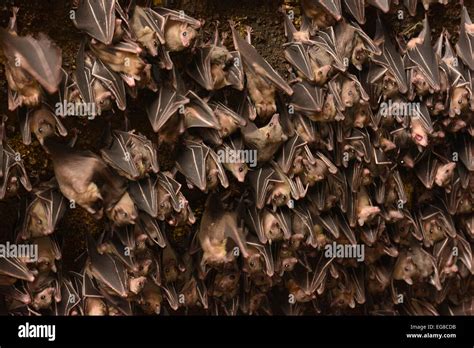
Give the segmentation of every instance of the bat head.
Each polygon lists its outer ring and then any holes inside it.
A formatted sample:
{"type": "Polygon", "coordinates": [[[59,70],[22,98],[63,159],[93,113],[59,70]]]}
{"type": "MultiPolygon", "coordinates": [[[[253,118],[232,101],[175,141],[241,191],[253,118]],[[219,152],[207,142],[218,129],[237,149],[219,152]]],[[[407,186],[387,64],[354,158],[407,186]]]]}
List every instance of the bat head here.
{"type": "Polygon", "coordinates": [[[118,226],[122,226],[130,224],[134,224],[138,216],[138,213],[136,209],[135,205],[127,191],[125,192],[120,199],[112,208],[107,211],[108,217],[118,226]]]}
{"type": "Polygon", "coordinates": [[[190,46],[196,37],[197,36],[197,32],[193,27],[186,23],[182,23],[181,25],[180,23],[180,29],[179,33],[181,42],[184,48],[190,47],[190,46]]]}
{"type": "Polygon", "coordinates": [[[49,308],[52,302],[53,296],[55,292],[55,288],[53,287],[48,287],[44,289],[35,294],[33,298],[32,305],[36,310],[45,309],[49,308]]]}

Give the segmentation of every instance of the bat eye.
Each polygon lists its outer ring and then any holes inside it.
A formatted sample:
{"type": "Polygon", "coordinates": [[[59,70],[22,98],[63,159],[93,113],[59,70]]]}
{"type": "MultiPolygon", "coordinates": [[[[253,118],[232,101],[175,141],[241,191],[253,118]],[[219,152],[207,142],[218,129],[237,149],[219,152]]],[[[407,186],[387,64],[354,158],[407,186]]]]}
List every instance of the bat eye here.
{"type": "Polygon", "coordinates": [[[39,219],[38,218],[37,223],[38,225],[42,225],[42,221],[39,219]]]}
{"type": "Polygon", "coordinates": [[[461,103],[463,102],[461,98],[459,101],[458,99],[458,103],[461,104],[463,104],[461,103]]]}
{"type": "Polygon", "coordinates": [[[37,130],[41,133],[43,133],[43,128],[41,127],[37,130]]]}
{"type": "Polygon", "coordinates": [[[230,280],[235,280],[236,276],[233,274],[232,273],[229,277],[230,280]]]}
{"type": "Polygon", "coordinates": [[[245,171],[243,170],[245,169],[241,166],[242,167],[239,167],[238,171],[241,172],[245,171]]]}
{"type": "Polygon", "coordinates": [[[43,300],[47,299],[46,298],[46,296],[45,295],[41,295],[40,299],[43,300]]]}
{"type": "Polygon", "coordinates": [[[165,268],[165,273],[169,273],[170,269],[169,268],[165,268]]]}
{"type": "Polygon", "coordinates": [[[127,217],[128,215],[128,213],[127,212],[123,212],[122,215],[123,217],[127,217]]]}
{"type": "Polygon", "coordinates": [[[287,262],[284,266],[285,268],[289,268],[289,264],[287,262]]]}
{"type": "Polygon", "coordinates": [[[352,94],[352,91],[349,91],[348,94],[350,96],[352,96],[353,92],[352,94]]]}
{"type": "Polygon", "coordinates": [[[156,40],[153,42],[154,47],[158,47],[158,44],[156,40]]]}
{"type": "Polygon", "coordinates": [[[248,264],[252,267],[256,266],[254,265],[256,264],[252,261],[248,264]]]}
{"type": "Polygon", "coordinates": [[[318,71],[318,76],[322,76],[322,71],[318,71]]]}
{"type": "Polygon", "coordinates": [[[270,122],[269,125],[271,128],[273,126],[273,122],[270,122]]]}
{"type": "Polygon", "coordinates": [[[185,37],[187,36],[187,31],[183,31],[182,36],[185,37]]]}

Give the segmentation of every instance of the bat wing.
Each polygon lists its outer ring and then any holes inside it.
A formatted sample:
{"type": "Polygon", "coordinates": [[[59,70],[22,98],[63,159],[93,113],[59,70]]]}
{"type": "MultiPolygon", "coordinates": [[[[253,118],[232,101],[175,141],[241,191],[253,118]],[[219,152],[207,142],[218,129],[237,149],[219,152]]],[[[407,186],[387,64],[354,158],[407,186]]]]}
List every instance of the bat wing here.
{"type": "Polygon", "coordinates": [[[254,74],[263,76],[273,83],[277,87],[289,95],[293,93],[292,89],[287,83],[256,50],[253,46],[243,39],[239,35],[235,28],[235,24],[230,22],[234,44],[234,46],[241,54],[244,62],[249,69],[253,71],[254,74]]]}
{"type": "Polygon", "coordinates": [[[468,67],[472,70],[474,70],[474,35],[472,32],[468,32],[466,26],[472,26],[472,22],[470,18],[467,10],[465,5],[462,10],[461,17],[461,21],[459,39],[456,45],[456,50],[458,55],[468,67]]]}
{"type": "Polygon", "coordinates": [[[427,17],[425,17],[424,24],[424,28],[419,36],[423,41],[422,43],[418,43],[413,49],[407,49],[407,56],[418,68],[432,88],[437,91],[440,89],[440,81],[438,63],[431,42],[431,31],[427,17]]]}
{"type": "Polygon", "coordinates": [[[339,234],[340,235],[338,226],[330,214],[323,214],[321,215],[315,215],[314,220],[320,224],[322,226],[324,230],[328,231],[335,239],[339,238],[339,234]]]}
{"type": "Polygon", "coordinates": [[[405,6],[408,10],[408,11],[411,16],[415,16],[416,15],[416,11],[418,3],[418,0],[403,0],[403,2],[405,6]]]}
{"type": "Polygon", "coordinates": [[[292,231],[292,225],[291,214],[289,209],[285,207],[281,207],[277,209],[276,213],[276,217],[279,223],[280,229],[284,230],[283,231],[283,236],[285,240],[286,240],[290,239],[292,231]]]}
{"type": "Polygon", "coordinates": [[[279,155],[277,162],[279,166],[285,174],[288,174],[293,164],[295,156],[299,149],[306,145],[306,143],[299,135],[295,135],[286,142],[282,148],[279,155]]]}
{"type": "Polygon", "coordinates": [[[125,173],[134,180],[140,179],[140,173],[133,160],[128,147],[128,143],[131,135],[130,133],[118,131],[114,131],[112,134],[112,141],[110,145],[100,150],[102,156],[105,161],[110,165],[119,171],[119,173],[125,173]]]}
{"type": "Polygon", "coordinates": [[[262,244],[267,244],[268,240],[264,232],[260,213],[254,204],[247,209],[247,213],[245,216],[246,223],[249,228],[256,234],[259,240],[262,244]]]}
{"type": "Polygon", "coordinates": [[[436,157],[430,150],[423,152],[420,158],[415,167],[415,172],[417,176],[426,188],[432,188],[436,173],[437,165],[439,161],[436,157]]]}
{"type": "Polygon", "coordinates": [[[186,107],[185,116],[185,124],[186,128],[192,128],[196,127],[201,128],[211,128],[215,129],[220,130],[220,126],[218,121],[213,111],[206,102],[197,95],[197,94],[190,90],[185,96],[190,100],[186,107]]]}
{"type": "Polygon", "coordinates": [[[184,149],[180,154],[177,160],[177,167],[180,172],[185,176],[187,180],[197,187],[202,191],[206,190],[207,183],[206,170],[206,159],[209,154],[209,148],[203,144],[198,143],[194,142],[189,142],[184,149]]]}
{"type": "Polygon", "coordinates": [[[40,33],[37,40],[30,36],[22,37],[13,34],[1,28],[0,33],[0,40],[4,47],[5,54],[9,60],[19,64],[24,69],[32,76],[51,94],[55,93],[61,80],[61,68],[62,60],[61,51],[45,34],[40,33]]]}
{"type": "Polygon", "coordinates": [[[305,47],[303,43],[299,42],[291,42],[284,44],[284,54],[287,61],[297,70],[303,75],[306,80],[310,81],[314,81],[314,76],[312,67],[310,62],[310,58],[305,47]]]}
{"type": "Polygon", "coordinates": [[[90,267],[96,279],[105,284],[122,297],[127,297],[127,288],[126,269],[122,263],[111,255],[106,253],[101,255],[97,250],[97,245],[89,235],[87,243],[87,248],[90,261],[90,267]]]}
{"type": "Polygon", "coordinates": [[[321,111],[323,107],[324,101],[324,93],[323,89],[315,85],[313,85],[305,81],[298,83],[293,86],[293,94],[291,97],[291,104],[295,110],[305,115],[313,115],[321,111]]]}
{"type": "Polygon", "coordinates": [[[250,182],[250,184],[254,191],[256,207],[261,210],[265,206],[267,195],[269,191],[272,182],[277,181],[281,181],[275,171],[275,170],[269,167],[265,167],[252,172],[249,172],[248,175],[250,182]]]}
{"type": "Polygon", "coordinates": [[[198,28],[203,24],[200,21],[193,18],[185,14],[184,11],[177,11],[170,9],[162,7],[155,9],[155,12],[169,20],[177,21],[187,23],[193,27],[198,28]]]}
{"type": "Polygon", "coordinates": [[[389,12],[390,8],[391,0],[366,0],[367,2],[367,4],[371,5],[381,10],[382,12],[387,13],[389,12]]]}
{"type": "Polygon", "coordinates": [[[243,228],[237,226],[237,220],[235,214],[227,213],[223,218],[224,220],[222,225],[223,227],[224,236],[232,239],[239,248],[241,253],[244,258],[248,258],[249,254],[247,247],[247,243],[243,228]]]}
{"type": "Polygon", "coordinates": [[[149,214],[143,213],[139,217],[139,225],[141,230],[145,232],[150,239],[152,241],[156,244],[162,248],[166,247],[166,240],[162,230],[156,219],[152,218],[149,214]]]}
{"type": "Polygon", "coordinates": [[[240,52],[236,51],[230,52],[233,62],[227,70],[227,80],[230,86],[240,91],[244,89],[245,76],[244,74],[242,58],[240,52]]]}
{"type": "Polygon", "coordinates": [[[115,0],[83,0],[75,12],[75,20],[74,22],[77,28],[83,31],[97,40],[107,45],[111,44],[115,28],[115,0]]]}
{"type": "Polygon", "coordinates": [[[2,257],[0,260],[0,275],[3,275],[19,279],[25,280],[31,282],[35,280],[35,276],[18,258],[12,257],[2,257]]]}
{"type": "Polygon", "coordinates": [[[170,88],[163,85],[160,88],[158,92],[158,96],[147,108],[147,112],[148,116],[153,128],[154,132],[158,132],[171,117],[176,114],[179,109],[189,102],[189,99],[181,95],[175,90],[170,88]]]}
{"type": "Polygon", "coordinates": [[[145,212],[154,218],[156,218],[158,214],[158,210],[157,183],[157,179],[150,176],[138,181],[134,181],[130,182],[129,189],[130,194],[132,199],[138,208],[139,209],[145,212]]]}
{"type": "Polygon", "coordinates": [[[202,47],[198,49],[195,54],[192,62],[187,68],[187,72],[189,76],[202,86],[205,90],[212,91],[214,88],[214,84],[212,75],[211,70],[211,56],[214,50],[214,46],[209,47],[202,47]]]}
{"type": "Polygon", "coordinates": [[[223,166],[217,154],[210,148],[209,149],[209,157],[210,155],[213,161],[214,161],[218,171],[218,176],[222,186],[226,189],[229,185],[229,182],[223,166]]]}
{"type": "Polygon", "coordinates": [[[460,137],[456,146],[459,152],[459,156],[462,162],[470,172],[474,172],[474,142],[472,138],[467,134],[465,135],[460,137]]]}
{"type": "Polygon", "coordinates": [[[344,6],[347,11],[356,19],[358,23],[363,24],[365,24],[366,20],[365,15],[365,0],[343,0],[344,6]]]}
{"type": "Polygon", "coordinates": [[[76,83],[82,98],[83,102],[88,103],[92,103],[94,100],[91,87],[92,81],[92,73],[90,68],[85,65],[85,47],[87,41],[83,40],[80,45],[80,46],[76,60],[76,65],[77,67],[75,73],[76,83]]]}
{"type": "Polygon", "coordinates": [[[119,74],[109,69],[104,64],[100,59],[96,59],[92,68],[92,75],[102,82],[110,92],[111,92],[115,99],[117,106],[120,110],[125,110],[126,106],[126,94],[125,85],[123,80],[119,74]]]}

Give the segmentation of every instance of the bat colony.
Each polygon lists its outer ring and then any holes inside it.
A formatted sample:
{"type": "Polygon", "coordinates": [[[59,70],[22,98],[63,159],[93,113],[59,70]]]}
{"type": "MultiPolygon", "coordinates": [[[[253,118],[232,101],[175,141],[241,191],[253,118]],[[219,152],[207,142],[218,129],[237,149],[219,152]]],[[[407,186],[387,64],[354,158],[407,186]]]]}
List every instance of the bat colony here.
{"type": "Polygon", "coordinates": [[[227,32],[215,31],[210,41],[204,41],[204,22],[172,9],[143,7],[114,0],[81,0],[73,2],[74,24],[83,35],[73,72],[62,69],[61,49],[44,33],[21,37],[17,32],[17,8],[12,8],[9,27],[0,29],[0,44],[8,87],[8,109],[17,112],[24,145],[39,141],[55,172],[50,181],[33,184],[21,158],[9,145],[5,115],[0,121],[0,200],[20,200],[18,223],[7,239],[13,243],[38,244],[38,258],[0,258],[0,312],[18,315],[118,315],[192,313],[219,315],[362,313],[376,315],[403,314],[415,315],[474,314],[473,216],[474,168],[474,26],[465,7],[461,9],[459,38],[454,46],[446,29],[433,39],[427,14],[421,31],[409,39],[394,36],[381,19],[386,13],[401,10],[408,16],[448,0],[301,0],[301,16],[290,17],[283,6],[281,15],[287,41],[280,50],[291,68],[289,80],[284,79],[252,46],[252,29],[229,20],[227,32]],[[99,151],[79,150],[66,137],[79,135],[62,124],[65,117],[80,110],[82,116],[105,118],[115,110],[127,111],[127,102],[145,91],[154,97],[145,109],[156,138],[151,139],[133,130],[108,127],[99,151]],[[62,267],[62,235],[54,230],[73,203],[107,224],[100,236],[86,236],[86,249],[74,271],[62,267]],[[325,248],[363,244],[364,257],[326,257],[325,248]],[[173,171],[160,170],[158,144],[177,149],[173,171]],[[186,226],[191,232],[184,252],[169,241],[170,230],[186,226]],[[363,28],[368,10],[375,14],[375,33],[369,36],[363,28]],[[196,191],[205,196],[203,208],[184,195],[196,191]],[[237,97],[238,103],[231,105],[219,90],[237,97]],[[417,197],[407,187],[417,186],[417,197]]]}

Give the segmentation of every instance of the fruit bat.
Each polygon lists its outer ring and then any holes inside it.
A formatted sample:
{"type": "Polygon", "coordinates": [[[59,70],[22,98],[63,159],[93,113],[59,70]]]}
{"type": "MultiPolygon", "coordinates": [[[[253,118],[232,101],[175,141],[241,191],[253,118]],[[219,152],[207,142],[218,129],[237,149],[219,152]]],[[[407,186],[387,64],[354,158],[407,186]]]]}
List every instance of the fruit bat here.
{"type": "Polygon", "coordinates": [[[208,104],[195,93],[193,91],[189,90],[185,97],[189,99],[189,101],[184,108],[183,115],[184,113],[184,122],[186,128],[207,128],[221,130],[219,122],[213,111],[208,104]]]}
{"type": "Polygon", "coordinates": [[[62,258],[61,251],[58,244],[54,237],[46,236],[35,238],[31,241],[38,246],[38,258],[35,264],[37,269],[41,273],[57,272],[57,268],[55,262],[62,258]]]}
{"type": "Polygon", "coordinates": [[[191,47],[197,35],[197,30],[202,26],[201,22],[181,12],[165,8],[157,8],[156,11],[159,15],[165,18],[164,34],[167,51],[168,50],[172,52],[181,51],[187,48],[191,47]]]}
{"type": "Polygon", "coordinates": [[[424,18],[424,27],[419,36],[410,40],[407,45],[407,52],[405,58],[405,67],[411,71],[411,84],[415,87],[416,93],[423,96],[429,93],[433,93],[440,90],[440,78],[437,60],[431,43],[431,31],[427,17],[424,18]]]}
{"type": "Polygon", "coordinates": [[[165,43],[164,30],[165,22],[165,18],[154,11],[150,8],[145,7],[135,6],[133,14],[130,23],[132,29],[138,41],[146,50],[149,55],[156,57],[163,48],[162,47],[165,43]]]}
{"type": "Polygon", "coordinates": [[[62,276],[60,280],[60,291],[61,301],[54,304],[54,314],[58,316],[65,316],[82,314],[81,303],[81,298],[79,290],[76,286],[73,280],[68,277],[62,276]]]}
{"type": "Polygon", "coordinates": [[[53,164],[55,174],[60,190],[67,199],[72,200],[97,218],[101,218],[104,208],[109,213],[120,213],[120,215],[127,214],[125,211],[113,210],[114,207],[119,208],[118,202],[123,200],[121,203],[128,203],[124,200],[126,194],[126,181],[111,170],[100,157],[89,151],[79,151],[68,148],[56,140],[50,137],[45,139],[45,149],[50,154],[53,164]]]}
{"type": "Polygon", "coordinates": [[[376,37],[375,41],[379,44],[380,54],[374,54],[371,61],[380,66],[380,68],[374,68],[372,65],[369,70],[369,79],[372,84],[382,78],[384,87],[383,93],[386,98],[393,97],[397,91],[403,94],[408,91],[408,86],[404,64],[402,58],[389,37],[382,23],[380,16],[378,16],[376,23],[376,37]]]}
{"type": "Polygon", "coordinates": [[[323,89],[317,86],[311,84],[308,82],[304,81],[293,85],[293,94],[291,98],[291,102],[290,106],[292,106],[296,112],[306,116],[312,120],[317,120],[323,109],[324,103],[324,93],[323,89]]]}
{"type": "Polygon", "coordinates": [[[158,164],[156,150],[152,142],[142,135],[133,131],[127,132],[115,130],[111,133],[111,138],[108,145],[101,149],[102,158],[121,175],[130,180],[135,180],[140,179],[152,172],[157,173],[159,169],[158,164]]]}
{"type": "Polygon", "coordinates": [[[289,139],[283,131],[280,121],[280,116],[276,113],[264,127],[258,128],[252,123],[248,122],[246,127],[242,128],[242,133],[245,143],[253,148],[257,150],[257,162],[260,163],[269,161],[280,147],[282,143],[289,139]]]}
{"type": "Polygon", "coordinates": [[[474,25],[473,25],[468,12],[465,6],[463,6],[461,16],[461,21],[459,39],[456,45],[456,51],[458,55],[467,66],[472,70],[474,70],[474,59],[473,55],[474,45],[474,25]]]}
{"type": "Polygon", "coordinates": [[[136,85],[135,80],[140,80],[142,72],[145,70],[146,64],[139,56],[142,50],[135,42],[128,41],[126,42],[122,42],[112,45],[105,45],[101,43],[91,43],[89,46],[92,53],[110,70],[116,73],[118,73],[128,86],[133,87],[136,85]]]}
{"type": "Polygon", "coordinates": [[[275,207],[287,204],[291,198],[291,190],[289,186],[274,168],[266,166],[248,174],[250,186],[252,189],[254,196],[255,204],[257,209],[261,209],[267,204],[271,204],[275,207]]]}
{"type": "MultiPolygon", "coordinates": [[[[223,167],[232,173],[233,176],[241,183],[245,181],[245,178],[249,170],[249,165],[241,158],[237,155],[235,159],[237,160],[227,161],[227,160],[222,162],[223,167]]],[[[242,139],[239,137],[233,137],[224,142],[222,146],[218,148],[217,153],[239,154],[244,148],[242,139]]]]}
{"type": "Polygon", "coordinates": [[[301,4],[304,15],[308,18],[311,23],[312,30],[319,30],[333,25],[342,18],[341,0],[304,0],[301,4]]]}
{"type": "Polygon", "coordinates": [[[7,59],[6,66],[6,75],[9,87],[9,109],[13,110],[24,104],[31,107],[38,105],[41,98],[41,92],[37,83],[43,87],[50,95],[56,92],[61,79],[61,64],[62,62],[61,51],[45,34],[40,33],[37,40],[30,36],[18,36],[16,33],[16,9],[10,23],[12,30],[8,31],[2,28],[0,30],[0,44],[7,59]]]}
{"type": "Polygon", "coordinates": [[[30,305],[33,309],[37,311],[46,309],[50,308],[53,302],[61,302],[58,280],[49,275],[45,274],[37,277],[34,282],[26,284],[32,300],[30,305]]]}
{"type": "Polygon", "coordinates": [[[26,117],[22,117],[23,113],[20,113],[20,122],[23,141],[25,145],[31,144],[31,133],[34,133],[38,141],[42,144],[45,137],[53,136],[57,133],[62,136],[67,136],[67,130],[63,125],[60,119],[53,113],[49,107],[44,104],[43,103],[39,109],[31,109],[26,113],[26,117]]]}
{"type": "Polygon", "coordinates": [[[201,264],[202,269],[207,264],[212,265],[216,265],[229,262],[234,259],[236,254],[231,245],[231,239],[239,249],[239,253],[246,259],[249,255],[246,244],[246,241],[243,229],[239,226],[238,215],[236,211],[226,211],[223,206],[220,195],[211,194],[206,201],[205,208],[201,221],[200,227],[197,236],[199,243],[204,253],[202,257],[201,264]]]}
{"type": "Polygon", "coordinates": [[[122,262],[112,255],[107,253],[101,254],[98,251],[95,241],[89,236],[87,240],[87,249],[89,258],[88,261],[88,269],[89,275],[105,285],[116,294],[122,297],[127,297],[128,293],[128,279],[126,270],[122,262]]]}
{"type": "Polygon", "coordinates": [[[276,111],[275,96],[275,87],[289,95],[292,95],[293,91],[291,88],[273,68],[269,64],[265,59],[260,56],[254,47],[250,44],[250,33],[251,29],[247,27],[248,35],[247,41],[241,38],[235,27],[235,23],[230,21],[234,46],[241,54],[247,78],[247,83],[250,97],[256,105],[257,113],[260,117],[267,119],[273,115],[276,111]]]}
{"type": "Polygon", "coordinates": [[[243,90],[244,84],[244,76],[242,60],[239,51],[234,51],[230,52],[222,43],[226,37],[224,34],[221,42],[219,42],[219,33],[216,25],[216,29],[213,42],[198,48],[193,58],[192,64],[188,66],[187,73],[198,83],[204,88],[209,91],[220,89],[227,86],[231,86],[239,90],[243,90]]]}
{"type": "MultiPolygon", "coordinates": [[[[172,117],[176,118],[180,117],[177,114],[178,110],[183,110],[184,114],[184,105],[188,103],[190,99],[180,94],[173,88],[163,85],[158,89],[157,97],[147,108],[147,114],[153,128],[154,132],[158,132],[162,131],[164,127],[172,117]]],[[[182,130],[173,127],[171,131],[175,134],[179,134],[184,132],[184,125],[182,130]]]]}
{"type": "MultiPolygon", "coordinates": [[[[111,94],[115,100],[117,107],[121,110],[125,110],[126,106],[126,97],[125,86],[122,78],[117,72],[113,71],[106,66],[100,59],[96,59],[92,65],[91,74],[96,80],[97,83],[101,83],[111,94]]],[[[93,84],[94,91],[94,95],[96,102],[99,98],[99,108],[102,109],[100,103],[104,98],[99,94],[97,88],[93,84]]]]}
{"type": "Polygon", "coordinates": [[[244,264],[243,263],[242,271],[250,275],[255,274],[260,272],[264,272],[270,277],[272,277],[274,273],[274,262],[271,247],[270,245],[264,245],[259,242],[255,237],[251,238],[248,238],[247,242],[249,257],[243,260],[244,264]]]}
{"type": "Polygon", "coordinates": [[[80,0],[77,9],[74,10],[74,16],[73,21],[75,25],[79,30],[83,31],[95,39],[107,45],[112,43],[115,30],[116,22],[115,10],[116,2],[115,0],[110,1],[102,0],[80,0]]]}
{"type": "Polygon", "coordinates": [[[57,224],[64,214],[66,210],[66,201],[63,196],[59,191],[56,185],[52,182],[41,184],[34,192],[35,196],[26,209],[24,223],[20,235],[23,240],[45,236],[53,233],[57,224]]]}
{"type": "Polygon", "coordinates": [[[4,139],[0,143],[0,160],[1,164],[0,169],[0,199],[11,197],[17,194],[21,184],[27,191],[31,191],[32,187],[27,173],[20,155],[12,149],[4,139]]]}
{"type": "Polygon", "coordinates": [[[217,155],[213,150],[202,143],[193,141],[188,141],[186,144],[186,148],[181,152],[177,160],[177,168],[186,178],[188,182],[188,185],[195,186],[204,192],[215,189],[219,182],[224,188],[228,187],[229,183],[223,167],[217,155]]]}
{"type": "Polygon", "coordinates": [[[247,214],[245,217],[247,227],[256,234],[261,244],[265,244],[275,242],[283,239],[288,240],[291,235],[291,215],[289,211],[283,207],[278,209],[274,212],[266,208],[257,210],[256,206],[252,206],[247,208],[247,214]]]}

